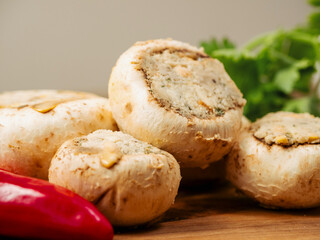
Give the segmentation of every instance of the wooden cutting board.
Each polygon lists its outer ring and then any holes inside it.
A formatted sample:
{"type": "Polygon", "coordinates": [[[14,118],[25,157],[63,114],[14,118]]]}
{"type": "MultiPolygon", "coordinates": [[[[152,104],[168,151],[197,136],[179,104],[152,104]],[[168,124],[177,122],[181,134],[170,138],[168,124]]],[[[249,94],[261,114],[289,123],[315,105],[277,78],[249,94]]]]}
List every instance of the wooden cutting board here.
{"type": "Polygon", "coordinates": [[[270,210],[262,208],[258,204],[236,192],[231,186],[215,187],[216,188],[209,187],[180,191],[178,196],[174,205],[162,218],[158,223],[149,227],[146,226],[135,229],[116,229],[115,240],[133,240],[150,239],[154,240],[187,239],[221,239],[225,240],[250,239],[320,239],[320,208],[313,209],[289,211],[287,210],[270,210]]]}

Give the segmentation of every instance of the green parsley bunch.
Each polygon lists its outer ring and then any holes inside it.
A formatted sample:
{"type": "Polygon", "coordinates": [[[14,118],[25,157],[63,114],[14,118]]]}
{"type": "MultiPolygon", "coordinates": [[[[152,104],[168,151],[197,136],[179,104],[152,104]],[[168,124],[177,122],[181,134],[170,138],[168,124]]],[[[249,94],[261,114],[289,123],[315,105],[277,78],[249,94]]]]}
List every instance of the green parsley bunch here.
{"type": "Polygon", "coordinates": [[[278,30],[264,34],[250,41],[241,48],[236,48],[234,44],[226,38],[219,41],[215,39],[200,43],[206,53],[215,58],[219,59],[224,65],[226,70],[242,92],[247,100],[247,103],[244,109],[244,113],[249,119],[254,121],[268,113],[277,111],[310,112],[316,116],[320,116],[320,0],[309,0],[309,3],[316,9],[308,18],[308,22],[304,26],[300,26],[290,30],[278,30]]]}

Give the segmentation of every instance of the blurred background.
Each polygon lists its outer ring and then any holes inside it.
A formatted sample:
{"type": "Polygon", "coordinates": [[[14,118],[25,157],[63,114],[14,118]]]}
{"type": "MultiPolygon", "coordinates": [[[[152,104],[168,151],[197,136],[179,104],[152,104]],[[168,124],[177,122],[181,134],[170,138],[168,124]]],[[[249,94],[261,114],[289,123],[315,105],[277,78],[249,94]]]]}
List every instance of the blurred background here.
{"type": "Polygon", "coordinates": [[[150,0],[118,1],[57,0],[53,1],[31,0],[0,0],[0,91],[23,89],[41,89],[46,88],[79,90],[92,92],[105,96],[107,95],[107,84],[110,72],[120,54],[137,41],[169,37],[199,46],[200,41],[209,39],[213,36],[220,38],[227,36],[234,40],[236,44],[240,45],[260,33],[281,28],[288,29],[304,21],[311,8],[302,0],[168,0],[154,1],[150,0]]]}

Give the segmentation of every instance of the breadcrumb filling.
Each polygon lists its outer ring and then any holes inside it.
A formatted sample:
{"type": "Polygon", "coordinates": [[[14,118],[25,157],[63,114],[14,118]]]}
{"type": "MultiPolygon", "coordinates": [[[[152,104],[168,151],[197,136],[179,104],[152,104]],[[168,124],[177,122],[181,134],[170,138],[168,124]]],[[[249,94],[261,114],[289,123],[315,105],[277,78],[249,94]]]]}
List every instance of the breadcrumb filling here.
{"type": "Polygon", "coordinates": [[[269,145],[275,144],[285,146],[289,146],[305,144],[320,144],[320,118],[317,118],[307,113],[303,114],[292,113],[282,112],[277,113],[271,113],[267,115],[261,119],[252,124],[251,130],[256,138],[264,142],[269,145]]]}
{"type": "Polygon", "coordinates": [[[0,108],[12,108],[19,109],[29,107],[41,113],[45,113],[50,111],[54,109],[58,105],[62,103],[83,99],[94,97],[94,95],[85,93],[68,91],[44,90],[37,90],[33,91],[21,91],[11,92],[0,94],[0,108]]]}
{"type": "Polygon", "coordinates": [[[204,54],[201,54],[187,50],[175,49],[163,49],[165,50],[147,53],[141,62],[141,67],[146,76],[146,80],[149,87],[149,91],[162,107],[168,110],[172,110],[188,118],[195,117],[202,119],[209,119],[213,117],[223,116],[229,110],[244,106],[245,102],[241,93],[222,67],[217,61],[204,54]]]}
{"type": "Polygon", "coordinates": [[[166,152],[162,151],[159,149],[145,142],[140,141],[136,139],[129,135],[124,134],[121,132],[114,132],[107,130],[98,130],[92,133],[85,137],[79,137],[74,140],[74,146],[78,149],[78,153],[87,153],[98,154],[102,153],[107,146],[113,145],[120,150],[122,154],[126,155],[135,154],[159,154],[166,155],[166,152]]]}

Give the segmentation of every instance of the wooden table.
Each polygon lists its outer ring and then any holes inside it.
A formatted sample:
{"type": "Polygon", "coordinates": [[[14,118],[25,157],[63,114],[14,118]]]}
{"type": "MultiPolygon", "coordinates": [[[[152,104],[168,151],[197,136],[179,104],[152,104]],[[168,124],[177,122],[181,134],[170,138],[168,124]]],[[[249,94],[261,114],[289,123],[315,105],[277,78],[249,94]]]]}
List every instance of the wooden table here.
{"type": "Polygon", "coordinates": [[[320,208],[304,210],[286,211],[288,210],[270,210],[259,207],[256,203],[236,192],[236,190],[230,186],[214,187],[184,190],[180,191],[178,196],[174,205],[162,218],[158,223],[149,227],[145,226],[135,229],[116,229],[115,240],[122,240],[126,239],[130,240],[153,239],[151,240],[190,239],[221,239],[226,240],[230,239],[234,240],[241,239],[271,239],[275,240],[280,239],[320,239],[320,208]]]}

